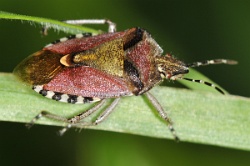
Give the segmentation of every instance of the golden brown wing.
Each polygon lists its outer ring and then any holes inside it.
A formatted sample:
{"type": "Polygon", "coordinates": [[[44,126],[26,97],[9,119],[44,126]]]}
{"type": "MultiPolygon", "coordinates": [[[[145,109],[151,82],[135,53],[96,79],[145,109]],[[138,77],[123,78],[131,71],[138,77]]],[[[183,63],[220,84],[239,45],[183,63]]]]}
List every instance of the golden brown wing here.
{"type": "Polygon", "coordinates": [[[18,76],[20,79],[26,83],[33,85],[41,85],[47,83],[56,75],[63,70],[64,66],[60,63],[60,60],[63,55],[61,54],[51,53],[53,52],[41,50],[31,55],[22,61],[14,70],[14,74],[18,76]]]}

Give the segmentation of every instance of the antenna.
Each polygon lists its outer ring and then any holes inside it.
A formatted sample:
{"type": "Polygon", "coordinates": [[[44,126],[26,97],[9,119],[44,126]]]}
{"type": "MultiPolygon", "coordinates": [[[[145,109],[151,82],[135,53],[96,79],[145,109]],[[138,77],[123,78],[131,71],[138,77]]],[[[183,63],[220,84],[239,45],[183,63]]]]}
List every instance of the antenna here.
{"type": "Polygon", "coordinates": [[[195,62],[188,64],[187,63],[187,67],[196,67],[209,65],[214,64],[226,64],[233,65],[238,64],[238,62],[234,60],[220,59],[216,59],[212,60],[208,60],[201,62],[195,62]]]}
{"type": "Polygon", "coordinates": [[[221,89],[215,85],[209,82],[204,81],[202,80],[198,80],[187,78],[181,78],[181,79],[193,82],[199,83],[212,87],[218,91],[222,94],[225,94],[222,89],[221,89]]]}
{"type": "MultiPolygon", "coordinates": [[[[209,65],[216,64],[226,64],[233,65],[238,64],[238,62],[234,60],[220,59],[216,59],[212,60],[208,60],[201,62],[195,62],[188,64],[187,63],[187,67],[196,67],[209,65]]],[[[187,78],[181,78],[181,79],[193,82],[199,83],[212,87],[218,91],[222,94],[225,94],[222,89],[221,89],[215,85],[209,82],[203,81],[204,80],[199,80],[187,78]]]]}

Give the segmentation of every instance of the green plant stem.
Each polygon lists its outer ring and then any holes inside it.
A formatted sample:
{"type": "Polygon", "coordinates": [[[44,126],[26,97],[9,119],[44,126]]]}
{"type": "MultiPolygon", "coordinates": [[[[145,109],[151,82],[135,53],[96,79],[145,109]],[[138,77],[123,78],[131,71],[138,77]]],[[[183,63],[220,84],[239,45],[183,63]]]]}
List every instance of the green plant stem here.
{"type": "MultiPolygon", "coordinates": [[[[151,92],[159,101],[172,119],[177,133],[181,140],[191,142],[209,144],[240,149],[250,150],[250,118],[250,100],[239,96],[223,95],[215,93],[163,87],[156,86],[151,92]]],[[[0,121],[22,122],[27,123],[43,109],[55,114],[66,117],[71,117],[89,108],[92,104],[76,105],[58,102],[45,98],[33,91],[28,87],[18,82],[13,74],[0,73],[0,106],[0,121]]],[[[165,122],[161,120],[152,106],[148,102],[144,96],[123,97],[117,108],[106,121],[97,126],[87,128],[112,131],[135,134],[160,138],[172,138],[165,122]]],[[[65,124],[48,119],[42,118],[36,123],[47,125],[51,125],[64,126],[65,124]]],[[[90,121],[97,117],[97,113],[92,116],[85,119],[90,121]]]]}

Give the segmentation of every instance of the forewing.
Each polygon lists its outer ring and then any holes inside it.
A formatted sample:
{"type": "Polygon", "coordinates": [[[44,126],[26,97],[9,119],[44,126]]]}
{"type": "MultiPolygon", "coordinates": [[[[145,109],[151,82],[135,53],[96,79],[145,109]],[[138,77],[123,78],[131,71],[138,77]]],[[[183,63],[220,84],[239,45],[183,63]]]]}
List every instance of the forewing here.
{"type": "Polygon", "coordinates": [[[29,84],[34,85],[42,85],[47,83],[55,76],[63,70],[64,66],[60,63],[60,58],[64,55],[50,52],[51,51],[46,51],[42,50],[35,53],[23,60],[14,70],[14,74],[18,76],[21,80],[29,84]]]}
{"type": "Polygon", "coordinates": [[[107,98],[123,96],[132,95],[132,94],[126,81],[122,78],[110,75],[103,72],[94,68],[82,66],[71,68],[66,68],[61,72],[56,75],[49,83],[44,85],[44,89],[47,90],[73,95],[81,96],[86,97],[90,97],[107,98]]]}
{"type": "Polygon", "coordinates": [[[123,37],[125,34],[125,32],[117,32],[115,33],[111,33],[103,34],[95,36],[79,38],[76,38],[70,39],[66,41],[57,43],[44,48],[43,50],[48,50],[52,52],[66,55],[67,54],[75,53],[87,50],[89,50],[102,44],[115,39],[123,37]]]}

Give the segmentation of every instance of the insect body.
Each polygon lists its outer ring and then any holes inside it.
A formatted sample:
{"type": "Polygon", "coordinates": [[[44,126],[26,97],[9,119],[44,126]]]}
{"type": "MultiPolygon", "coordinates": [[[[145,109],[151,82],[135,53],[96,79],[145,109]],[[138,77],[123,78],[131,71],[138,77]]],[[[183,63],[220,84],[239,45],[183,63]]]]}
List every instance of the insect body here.
{"type": "MultiPolygon", "coordinates": [[[[32,85],[34,90],[44,96],[58,101],[76,104],[86,103],[99,102],[92,108],[72,118],[67,119],[44,111],[31,121],[31,125],[42,116],[66,122],[70,124],[60,132],[64,132],[73,125],[77,125],[83,119],[100,108],[104,103],[107,98],[116,98],[111,104],[93,124],[99,124],[112,112],[122,96],[140,95],[145,94],[149,100],[155,107],[159,114],[167,123],[169,128],[176,140],[178,140],[171,121],[157,100],[148,91],[163,80],[164,78],[173,80],[180,79],[185,79],[191,81],[196,81],[191,79],[183,78],[184,74],[188,73],[188,68],[202,65],[223,63],[228,64],[235,64],[235,61],[227,60],[213,60],[200,63],[193,63],[189,65],[182,62],[169,55],[162,56],[163,51],[160,47],[147,31],[138,27],[119,32],[115,32],[115,27],[113,23],[104,19],[103,23],[107,22],[110,26],[110,32],[94,36],[89,33],[74,35],[59,40],[46,46],[41,50],[28,57],[15,68],[14,73],[25,82],[32,85]]],[[[213,86],[215,85],[205,82],[208,85],[213,86]]]]}

